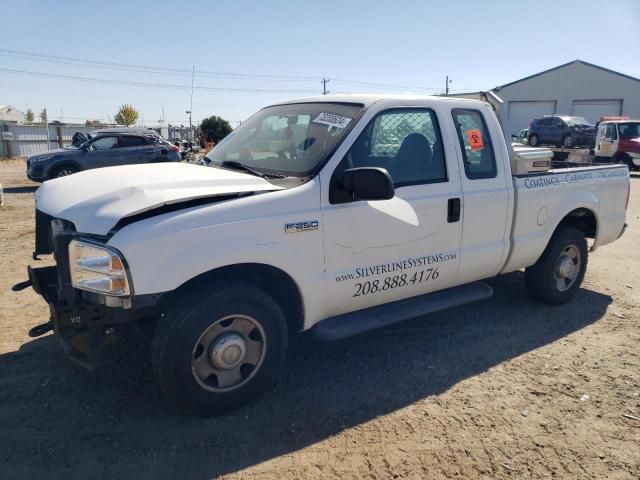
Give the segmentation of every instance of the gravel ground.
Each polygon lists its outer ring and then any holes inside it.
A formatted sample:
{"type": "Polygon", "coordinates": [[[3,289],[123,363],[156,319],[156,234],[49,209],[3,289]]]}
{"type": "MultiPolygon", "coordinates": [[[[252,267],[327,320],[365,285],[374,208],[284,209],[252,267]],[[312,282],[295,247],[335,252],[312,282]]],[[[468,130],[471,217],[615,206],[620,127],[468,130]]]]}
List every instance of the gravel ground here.
{"type": "Polygon", "coordinates": [[[66,359],[51,334],[34,340],[27,337],[27,329],[47,319],[48,307],[31,289],[12,294],[11,285],[23,280],[33,246],[33,184],[24,178],[23,161],[1,161],[0,182],[5,186],[5,206],[0,209],[0,472],[2,478],[181,478],[185,479],[232,478],[536,478],[640,479],[640,212],[640,177],[633,178],[628,218],[629,228],[622,239],[592,254],[583,288],[571,303],[551,309],[528,300],[520,272],[490,280],[497,294],[491,299],[336,343],[322,344],[302,334],[291,350],[289,367],[276,388],[251,405],[221,417],[202,420],[174,410],[156,387],[143,348],[135,355],[92,375],[66,359]]]}

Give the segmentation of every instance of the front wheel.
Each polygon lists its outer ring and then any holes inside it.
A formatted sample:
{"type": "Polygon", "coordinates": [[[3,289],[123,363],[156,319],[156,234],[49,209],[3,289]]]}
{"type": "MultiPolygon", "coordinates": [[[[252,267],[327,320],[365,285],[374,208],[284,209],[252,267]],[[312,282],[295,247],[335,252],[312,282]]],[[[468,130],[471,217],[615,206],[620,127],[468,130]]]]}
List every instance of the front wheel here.
{"type": "Polygon", "coordinates": [[[539,139],[537,135],[536,134],[532,134],[529,138],[528,141],[529,145],[533,147],[537,147],[539,143],[539,139]]]}
{"type": "Polygon", "coordinates": [[[63,165],[53,170],[50,176],[50,179],[63,177],[66,176],[71,175],[78,172],[77,168],[70,165],[63,165]]]}
{"type": "Polygon", "coordinates": [[[568,136],[565,136],[562,142],[562,146],[565,148],[572,148],[574,144],[573,138],[569,135],[566,135],[568,136]]]}
{"type": "Polygon", "coordinates": [[[622,164],[627,166],[631,172],[632,171],[636,169],[636,168],[631,158],[627,154],[623,154],[623,155],[618,156],[617,161],[618,164],[622,164]]]}
{"type": "Polygon", "coordinates": [[[586,271],[588,256],[587,243],[583,233],[572,227],[562,226],[557,229],[544,252],[535,264],[525,270],[525,284],[529,293],[534,299],[549,305],[557,305],[565,303],[572,299],[582,283],[586,271]]]}
{"type": "Polygon", "coordinates": [[[154,334],[152,345],[152,364],[157,381],[168,396],[178,403],[201,415],[207,416],[237,407],[255,398],[275,382],[283,365],[287,346],[287,328],[284,314],[273,298],[256,286],[242,282],[231,282],[224,286],[214,286],[207,288],[192,288],[177,295],[165,312],[154,334]]]}

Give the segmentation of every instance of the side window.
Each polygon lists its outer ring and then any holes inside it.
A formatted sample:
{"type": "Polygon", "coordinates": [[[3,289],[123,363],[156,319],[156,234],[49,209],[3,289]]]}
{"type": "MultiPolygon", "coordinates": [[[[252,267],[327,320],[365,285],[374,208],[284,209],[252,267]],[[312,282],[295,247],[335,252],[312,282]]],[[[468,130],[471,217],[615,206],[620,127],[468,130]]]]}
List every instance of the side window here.
{"type": "Polygon", "coordinates": [[[540,122],[539,120],[538,125],[543,126],[550,126],[552,121],[551,118],[547,117],[540,119],[540,122]]]}
{"type": "Polygon", "coordinates": [[[552,121],[552,126],[555,127],[562,127],[564,123],[560,118],[553,118],[552,121]]]}
{"type": "Polygon", "coordinates": [[[120,141],[118,147],[122,148],[127,147],[136,147],[148,145],[148,143],[143,137],[126,135],[121,137],[120,136],[120,141]]]}
{"type": "Polygon", "coordinates": [[[486,179],[496,177],[497,173],[495,157],[491,141],[486,124],[482,115],[478,110],[454,109],[452,112],[457,131],[463,158],[464,167],[467,178],[474,180],[477,179],[486,179]]]}
{"type": "Polygon", "coordinates": [[[605,136],[610,139],[615,140],[617,139],[617,135],[616,128],[615,124],[614,124],[609,123],[606,127],[606,131],[605,136]]]}
{"type": "Polygon", "coordinates": [[[92,142],[89,148],[91,150],[106,150],[117,147],[117,137],[101,137],[92,142]]]}
{"type": "Polygon", "coordinates": [[[391,176],[396,187],[428,183],[447,182],[447,177],[441,136],[435,113],[429,109],[397,109],[384,112],[372,120],[353,145],[341,165],[342,169],[358,167],[378,167],[386,169],[391,176]]]}

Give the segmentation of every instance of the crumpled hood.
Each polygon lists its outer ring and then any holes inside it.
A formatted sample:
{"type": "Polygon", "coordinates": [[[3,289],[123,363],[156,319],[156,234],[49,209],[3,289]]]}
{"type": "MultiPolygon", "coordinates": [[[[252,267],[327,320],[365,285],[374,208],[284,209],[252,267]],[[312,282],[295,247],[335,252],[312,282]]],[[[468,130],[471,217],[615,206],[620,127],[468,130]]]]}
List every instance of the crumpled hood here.
{"type": "Polygon", "coordinates": [[[78,232],[105,235],[121,219],[166,205],[207,197],[213,197],[237,193],[279,190],[283,188],[271,184],[264,179],[240,172],[181,163],[159,163],[152,164],[111,167],[89,170],[45,182],[35,193],[36,207],[46,214],[72,222],[78,232]]]}

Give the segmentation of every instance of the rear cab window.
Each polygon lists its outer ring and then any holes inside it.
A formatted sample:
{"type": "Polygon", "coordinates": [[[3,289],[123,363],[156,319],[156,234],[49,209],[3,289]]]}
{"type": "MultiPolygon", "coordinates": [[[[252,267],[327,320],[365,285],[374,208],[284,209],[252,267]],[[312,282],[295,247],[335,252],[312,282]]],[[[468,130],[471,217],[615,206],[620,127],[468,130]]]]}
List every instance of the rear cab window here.
{"type": "Polygon", "coordinates": [[[464,168],[467,178],[471,180],[495,178],[497,174],[496,161],[492,143],[485,120],[480,111],[465,109],[453,109],[452,113],[463,157],[464,168]]]}

